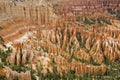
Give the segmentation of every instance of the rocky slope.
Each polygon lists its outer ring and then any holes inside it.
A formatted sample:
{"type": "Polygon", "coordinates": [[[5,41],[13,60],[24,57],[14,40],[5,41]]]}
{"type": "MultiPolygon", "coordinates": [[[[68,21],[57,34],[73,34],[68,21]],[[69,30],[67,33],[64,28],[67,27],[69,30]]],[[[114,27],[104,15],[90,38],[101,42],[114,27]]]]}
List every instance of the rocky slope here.
{"type": "Polygon", "coordinates": [[[119,79],[120,75],[119,70],[120,70],[120,66],[119,62],[120,58],[120,21],[118,20],[119,10],[119,0],[115,1],[109,0],[110,1],[102,0],[75,0],[77,1],[71,0],[31,0],[4,0],[0,2],[0,19],[1,17],[0,24],[0,79],[5,80],[11,80],[15,79],[20,80],[42,80],[51,79],[55,80],[60,79],[66,80],[66,79],[70,80],[79,79],[94,79],[98,80],[97,76],[105,79],[119,79]],[[109,12],[108,9],[109,7],[113,13],[109,12]],[[113,8],[109,5],[114,5],[113,8]],[[29,33],[32,34],[29,37],[29,33]]]}

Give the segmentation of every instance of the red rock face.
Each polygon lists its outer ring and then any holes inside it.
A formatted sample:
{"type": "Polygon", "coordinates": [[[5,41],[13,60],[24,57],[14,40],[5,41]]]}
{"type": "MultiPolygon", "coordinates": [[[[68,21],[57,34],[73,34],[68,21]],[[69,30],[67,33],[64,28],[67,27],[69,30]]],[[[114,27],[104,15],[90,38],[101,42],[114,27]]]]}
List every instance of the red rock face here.
{"type": "MultiPolygon", "coordinates": [[[[24,0],[29,2],[30,3],[24,2],[17,2],[13,3],[9,2],[0,2],[0,18],[2,18],[1,15],[4,15],[3,18],[7,18],[6,20],[0,21],[0,25],[3,29],[0,30],[0,37],[2,37],[6,43],[14,41],[13,42],[11,46],[13,46],[13,50],[6,60],[13,65],[23,65],[28,68],[31,67],[36,78],[36,80],[39,80],[38,75],[37,77],[38,72],[37,68],[41,67],[40,71],[41,71],[44,77],[45,77],[50,73],[54,75],[57,74],[53,72],[55,67],[56,71],[61,77],[71,71],[74,71],[75,75],[79,76],[88,74],[93,75],[102,75],[106,74],[107,70],[107,59],[108,57],[109,61],[114,62],[119,59],[120,59],[120,30],[119,26],[120,22],[119,21],[116,25],[114,20],[118,21],[113,17],[112,16],[113,21],[113,25],[111,22],[111,15],[107,12],[106,11],[107,8],[110,8],[114,10],[118,10],[119,8],[119,0],[114,1],[110,0],[63,0],[59,2],[61,3],[55,3],[51,6],[47,4],[42,3],[42,5],[40,4],[34,3],[34,1],[38,1],[36,0],[24,0]],[[30,32],[34,35],[28,37],[25,41],[18,39],[19,37],[24,36],[26,32],[30,32]],[[14,42],[15,39],[17,39],[21,42],[14,42]],[[102,23],[102,26],[98,25],[102,23]],[[54,8],[56,13],[55,15],[54,10],[54,8]],[[93,22],[92,24],[90,23],[93,22]]],[[[30,75],[33,73],[28,72],[24,72],[18,73],[10,68],[3,68],[8,72],[4,72],[4,70],[0,68],[0,75],[5,76],[6,76],[7,80],[17,76],[19,80],[32,80],[30,75]]],[[[45,0],[38,0],[39,1],[47,1],[45,0]]],[[[53,1],[55,0],[50,0],[53,1]]]]}
{"type": "Polygon", "coordinates": [[[71,12],[73,13],[76,12],[89,11],[87,12],[92,11],[96,11],[97,13],[98,9],[102,9],[101,8],[103,9],[110,8],[114,10],[119,9],[120,7],[120,1],[118,0],[113,1],[115,0],[74,0],[76,1],[72,0],[63,0],[65,1],[60,1],[62,2],[58,4],[58,10],[55,12],[60,14],[64,13],[63,14],[71,12]]]}

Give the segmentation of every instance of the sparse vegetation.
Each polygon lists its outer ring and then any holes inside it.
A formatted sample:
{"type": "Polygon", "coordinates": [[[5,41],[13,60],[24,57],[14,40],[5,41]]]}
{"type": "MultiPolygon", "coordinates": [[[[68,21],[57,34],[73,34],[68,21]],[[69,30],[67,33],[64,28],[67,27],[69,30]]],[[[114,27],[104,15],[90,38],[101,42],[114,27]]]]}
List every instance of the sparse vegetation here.
{"type": "Polygon", "coordinates": [[[35,0],[29,1],[29,0],[25,2],[20,0],[21,1],[14,1],[14,5],[8,2],[7,4],[3,2],[5,4],[0,3],[0,14],[4,13],[8,15],[7,8],[10,4],[10,13],[14,13],[15,10],[17,14],[12,16],[9,20],[1,21],[0,24],[4,27],[0,27],[0,80],[9,80],[7,79],[16,80],[119,80],[120,78],[120,31],[117,24],[120,24],[118,20],[119,20],[119,16],[120,12],[116,7],[115,11],[111,8],[106,9],[105,5],[98,7],[100,3],[96,2],[88,1],[84,0],[89,4],[94,4],[93,6],[89,5],[82,10],[82,6],[79,7],[80,0],[72,1],[74,2],[68,3],[71,1],[67,0],[61,1],[57,4],[57,0],[41,0],[41,5],[35,0]],[[114,22],[115,19],[117,23],[116,25],[114,22]],[[25,32],[29,32],[27,33],[24,35],[25,32]],[[27,36],[26,34],[31,34],[27,36]]]}
{"type": "Polygon", "coordinates": [[[0,27],[0,31],[1,30],[4,28],[0,27]]]}

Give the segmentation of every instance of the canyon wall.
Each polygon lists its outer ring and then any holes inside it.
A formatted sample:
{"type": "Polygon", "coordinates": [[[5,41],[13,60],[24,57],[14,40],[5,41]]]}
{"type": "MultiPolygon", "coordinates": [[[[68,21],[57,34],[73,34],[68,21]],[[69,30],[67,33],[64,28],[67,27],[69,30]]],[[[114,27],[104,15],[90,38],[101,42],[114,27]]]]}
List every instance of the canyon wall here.
{"type": "Polygon", "coordinates": [[[57,8],[56,13],[61,14],[71,13],[72,11],[72,13],[87,12],[97,12],[102,10],[100,9],[108,9],[109,8],[113,10],[120,10],[120,0],[74,0],[76,1],[72,0],[64,0],[66,1],[61,1],[61,2],[57,4],[57,8]]]}
{"type": "Polygon", "coordinates": [[[103,11],[100,9],[107,9],[109,8],[113,10],[120,10],[120,1],[118,0],[74,0],[76,1],[72,0],[61,0],[61,1],[57,0],[53,1],[55,0],[48,0],[50,1],[42,0],[1,0],[0,3],[0,15],[1,19],[11,18],[15,17],[14,18],[18,17],[24,19],[28,21],[30,21],[30,23],[39,24],[49,24],[53,22],[55,22],[51,20],[55,20],[56,17],[53,11],[55,8],[55,13],[58,14],[74,13],[89,12],[89,13],[92,12],[96,12],[103,11]],[[58,1],[60,2],[58,4],[57,1],[58,1]],[[54,3],[55,1],[56,1],[56,3],[54,3]],[[52,4],[53,3],[55,4],[52,4]]]}
{"type": "Polygon", "coordinates": [[[42,3],[44,2],[41,0],[42,2],[38,1],[38,2],[33,0],[29,1],[25,0],[27,1],[24,1],[20,2],[22,1],[17,2],[9,1],[1,1],[0,4],[0,16],[2,20],[3,18],[3,20],[7,18],[7,19],[11,19],[20,18],[20,19],[28,21],[32,24],[40,24],[38,25],[44,24],[48,24],[52,23],[55,17],[54,13],[53,12],[52,6],[47,4],[48,3],[42,3]]]}

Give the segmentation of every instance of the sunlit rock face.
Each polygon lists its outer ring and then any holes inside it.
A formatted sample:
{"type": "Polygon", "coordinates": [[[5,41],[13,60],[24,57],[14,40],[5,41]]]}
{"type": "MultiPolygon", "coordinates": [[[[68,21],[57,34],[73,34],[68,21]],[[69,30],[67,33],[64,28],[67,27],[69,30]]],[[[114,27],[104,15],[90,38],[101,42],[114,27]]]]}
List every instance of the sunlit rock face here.
{"type": "MultiPolygon", "coordinates": [[[[2,29],[3,27],[3,30],[1,30],[0,35],[1,36],[6,40],[8,41],[11,40],[11,37],[14,36],[18,35],[23,34],[28,31],[37,28],[36,25],[39,26],[46,25],[46,26],[50,25],[54,26],[57,18],[55,14],[54,15],[52,5],[47,2],[46,2],[43,0],[36,1],[38,0],[30,1],[17,1],[10,0],[6,1],[1,1],[0,4],[0,8],[1,14],[0,12],[1,18],[1,22],[0,20],[1,26],[2,29]],[[7,34],[6,32],[7,30],[7,34]],[[33,26],[34,25],[36,26],[33,26]]],[[[17,36],[16,38],[18,38],[17,36]]]]}
{"type": "Polygon", "coordinates": [[[15,79],[22,80],[45,80],[50,78],[50,80],[58,79],[69,80],[79,79],[80,76],[84,80],[84,76],[91,79],[99,79],[95,76],[105,79],[111,79],[111,76],[119,76],[119,69],[120,63],[119,65],[120,55],[120,26],[119,15],[120,1],[118,0],[115,1],[113,0],[59,0],[1,0],[0,3],[0,80],[4,78],[4,79],[11,80],[15,79]],[[104,77],[108,76],[108,78],[104,77]]]}
{"type": "Polygon", "coordinates": [[[1,15],[2,15],[6,16],[4,18],[10,19],[19,18],[27,21],[31,21],[29,22],[35,24],[47,24],[51,23],[52,20],[54,16],[53,15],[52,5],[51,5],[43,0],[35,0],[31,1],[33,0],[29,1],[31,0],[27,1],[18,1],[10,0],[8,1],[1,1],[0,5],[1,9],[0,7],[1,11],[0,9],[1,13],[1,15]]]}

